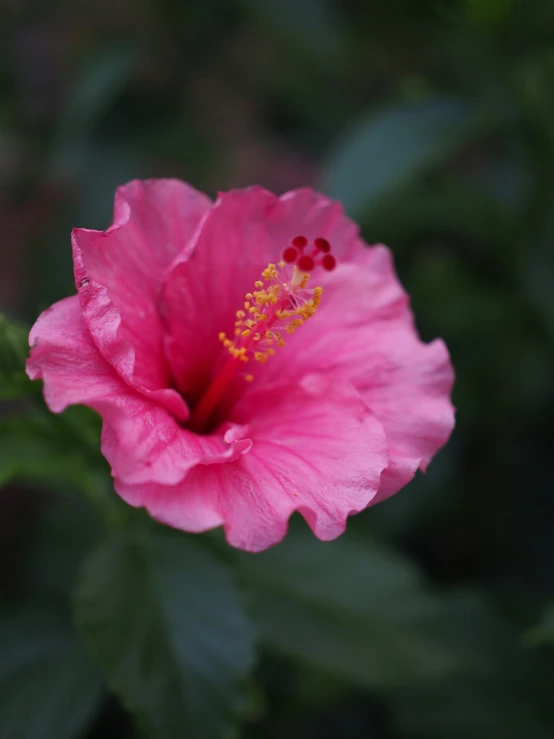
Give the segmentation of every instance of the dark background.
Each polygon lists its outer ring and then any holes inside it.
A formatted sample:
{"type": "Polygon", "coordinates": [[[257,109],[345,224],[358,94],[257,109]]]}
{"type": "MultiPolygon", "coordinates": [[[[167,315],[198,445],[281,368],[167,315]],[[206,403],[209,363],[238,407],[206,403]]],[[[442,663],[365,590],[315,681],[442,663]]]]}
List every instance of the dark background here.
{"type": "MultiPolygon", "coordinates": [[[[213,196],[220,190],[258,183],[278,192],[310,184],[337,198],[361,224],[366,242],[386,242],[394,252],[400,277],[410,294],[422,337],[445,339],[456,370],[457,427],[449,444],[424,475],[391,500],[355,518],[346,537],[346,548],[326,547],[319,570],[320,590],[304,600],[297,641],[279,625],[272,600],[297,574],[277,562],[274,577],[260,576],[267,589],[264,641],[245,694],[244,737],[370,737],[378,739],[540,739],[554,736],[554,652],[540,623],[554,589],[554,3],[550,0],[390,0],[386,3],[363,0],[81,0],[48,4],[0,0],[0,310],[28,325],[50,303],[73,292],[69,236],[71,226],[102,228],[109,224],[115,186],[135,177],[179,176],[213,196]],[[352,535],[383,549],[365,559],[348,548],[352,535]]],[[[64,597],[67,565],[78,561],[74,537],[66,544],[58,497],[80,471],[42,442],[11,436],[0,451],[1,523],[4,603],[64,597]]],[[[105,696],[75,730],[24,734],[0,720],[1,739],[133,736],[129,719],[114,699],[105,696]]],[[[21,693],[0,669],[0,710],[21,693]]],[[[74,532],[81,514],[70,495],[64,498],[74,532]]],[[[272,551],[259,559],[272,568],[272,551]]]]}

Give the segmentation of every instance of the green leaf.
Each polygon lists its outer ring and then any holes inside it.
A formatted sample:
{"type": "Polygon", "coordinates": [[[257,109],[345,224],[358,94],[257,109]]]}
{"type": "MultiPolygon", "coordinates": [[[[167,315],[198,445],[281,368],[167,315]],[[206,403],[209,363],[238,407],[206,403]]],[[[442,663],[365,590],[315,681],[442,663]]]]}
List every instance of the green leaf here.
{"type": "Polygon", "coordinates": [[[334,4],[329,0],[304,0],[300,3],[293,0],[283,0],[279,3],[269,0],[255,0],[249,3],[252,12],[264,22],[266,33],[273,33],[276,29],[286,32],[296,43],[300,43],[303,49],[308,50],[320,57],[322,61],[329,60],[336,62],[337,58],[341,58],[344,50],[342,41],[340,17],[334,4]]]}
{"type": "Polygon", "coordinates": [[[0,313],[0,400],[7,400],[16,398],[20,396],[35,393],[40,389],[39,383],[32,383],[25,373],[25,362],[29,352],[28,335],[28,329],[22,325],[11,321],[4,315],[0,313]]]}
{"type": "Polygon", "coordinates": [[[64,109],[59,117],[59,130],[54,142],[54,158],[53,167],[58,168],[65,172],[78,172],[87,153],[95,126],[130,80],[137,67],[138,57],[136,50],[129,45],[118,45],[101,49],[78,70],[64,109]]]}
{"type": "MultiPolygon", "coordinates": [[[[551,241],[546,245],[535,249],[525,262],[523,276],[525,286],[531,303],[535,308],[540,318],[552,337],[554,336],[554,297],[552,287],[554,276],[554,257],[552,253],[551,241]]],[[[550,239],[554,231],[551,224],[550,239]]]]}
{"type": "Polygon", "coordinates": [[[131,77],[135,69],[138,61],[136,51],[130,46],[121,45],[99,50],[83,67],[79,72],[74,82],[73,91],[69,98],[60,123],[66,135],[75,134],[81,134],[97,121],[131,77]]]}
{"type": "Polygon", "coordinates": [[[331,543],[322,543],[303,531],[292,530],[281,545],[259,555],[241,555],[241,574],[255,595],[254,612],[266,643],[276,650],[371,688],[385,688],[408,681],[423,681],[447,674],[466,659],[454,642],[447,612],[438,598],[430,592],[413,566],[397,554],[367,539],[362,540],[350,535],[331,543]]]}
{"type": "Polygon", "coordinates": [[[90,510],[80,497],[73,495],[64,497],[52,497],[41,509],[35,520],[23,551],[25,566],[24,588],[35,599],[53,601],[66,605],[86,557],[101,540],[106,531],[98,517],[92,515],[90,510]]]}
{"type": "Polygon", "coordinates": [[[78,492],[107,520],[113,523],[120,521],[128,515],[129,509],[114,492],[108,466],[100,451],[100,419],[88,408],[68,408],[63,414],[52,414],[38,407],[23,417],[7,417],[0,420],[0,486],[10,481],[30,484],[41,490],[72,494],[78,492]]]}
{"type": "Polygon", "coordinates": [[[463,4],[466,16],[472,22],[478,27],[486,31],[493,31],[498,30],[509,23],[514,9],[514,0],[466,0],[463,4]]]}
{"type": "Polygon", "coordinates": [[[424,689],[420,686],[412,686],[404,692],[403,696],[392,703],[391,716],[400,736],[410,739],[485,739],[496,737],[503,739],[521,739],[526,736],[535,739],[552,739],[554,726],[551,720],[541,715],[541,710],[534,705],[533,696],[521,692],[522,683],[515,684],[509,671],[503,674],[498,664],[496,672],[489,675],[463,675],[441,681],[424,689]]]}
{"type": "Polygon", "coordinates": [[[549,644],[554,645],[554,603],[545,609],[539,622],[527,635],[526,639],[530,644],[535,645],[549,644]]]}
{"type": "Polygon", "coordinates": [[[396,188],[405,184],[423,169],[438,163],[480,130],[476,112],[468,102],[454,98],[438,98],[422,104],[393,105],[381,109],[349,131],[330,153],[324,166],[320,188],[329,195],[341,201],[352,215],[366,214],[376,207],[382,198],[396,188]]]}
{"type": "Polygon", "coordinates": [[[101,458],[99,432],[95,441],[96,448],[92,454],[90,435],[95,435],[94,427],[81,427],[73,422],[80,414],[71,413],[83,409],[70,409],[60,416],[38,410],[21,417],[9,416],[0,420],[0,485],[12,479],[33,484],[44,489],[62,488],[63,490],[95,486],[107,479],[108,468],[101,458]]]}
{"type": "Polygon", "coordinates": [[[80,736],[97,710],[102,696],[102,686],[97,668],[91,662],[68,621],[55,611],[28,607],[0,617],[0,738],[5,739],[69,739],[80,736]]]}
{"type": "Polygon", "coordinates": [[[411,739],[489,739],[496,736],[505,739],[520,739],[525,736],[534,739],[549,739],[554,733],[554,714],[551,697],[551,666],[536,658],[537,654],[521,645],[516,630],[495,613],[479,593],[460,593],[450,599],[452,618],[460,622],[466,648],[478,652],[483,660],[479,669],[466,670],[461,664],[456,673],[427,685],[398,686],[391,697],[390,715],[401,736],[411,739]]]}
{"type": "Polygon", "coordinates": [[[203,548],[200,541],[164,530],[143,531],[134,535],[114,534],[97,549],[85,565],[75,601],[78,622],[91,650],[105,670],[110,685],[137,720],[139,726],[147,736],[166,739],[196,738],[208,739],[227,736],[241,699],[239,685],[252,663],[253,646],[252,630],[241,608],[232,572],[203,548]]]}
{"type": "Polygon", "coordinates": [[[81,459],[70,454],[62,446],[58,437],[53,434],[53,423],[33,415],[33,417],[5,418],[0,421],[0,485],[12,480],[35,484],[41,488],[52,489],[60,485],[64,488],[80,483],[84,474],[81,459]]]}

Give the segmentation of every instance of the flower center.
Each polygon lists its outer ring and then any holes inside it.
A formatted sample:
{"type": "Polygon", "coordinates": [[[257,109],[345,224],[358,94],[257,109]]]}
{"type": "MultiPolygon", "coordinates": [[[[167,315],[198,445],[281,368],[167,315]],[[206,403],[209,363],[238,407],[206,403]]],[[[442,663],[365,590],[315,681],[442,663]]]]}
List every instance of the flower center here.
{"type": "Polygon", "coordinates": [[[254,373],[244,372],[246,363],[252,361],[264,363],[286,344],[286,335],[291,335],[316,313],[324,290],[320,285],[309,289],[310,272],[319,267],[329,271],[334,270],[336,263],[329,242],[322,237],[314,239],[312,253],[307,253],[308,240],[303,236],[297,236],[283,252],[281,261],[277,264],[270,263],[262,273],[262,279],[255,282],[253,291],[246,294],[243,307],[236,312],[234,335],[231,339],[222,331],[218,338],[231,355],[204,393],[193,410],[188,425],[191,430],[201,433],[208,427],[219,401],[233,379],[241,375],[247,383],[254,379],[254,373]]]}

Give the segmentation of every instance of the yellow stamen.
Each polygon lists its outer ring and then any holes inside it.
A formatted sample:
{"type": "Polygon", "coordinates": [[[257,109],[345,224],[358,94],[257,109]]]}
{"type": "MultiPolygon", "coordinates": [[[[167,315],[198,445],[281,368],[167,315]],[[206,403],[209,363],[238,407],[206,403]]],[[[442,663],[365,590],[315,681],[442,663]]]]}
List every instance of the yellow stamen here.
{"type": "MultiPolygon", "coordinates": [[[[271,263],[262,271],[261,278],[255,282],[253,291],[246,293],[243,306],[237,311],[233,329],[233,341],[223,331],[218,334],[219,340],[231,355],[221,366],[193,408],[187,427],[194,432],[208,433],[221,418],[215,412],[224,397],[232,401],[228,393],[229,386],[236,378],[243,377],[247,383],[254,379],[254,374],[240,372],[240,363],[246,363],[252,360],[263,363],[276,354],[276,349],[285,346],[284,334],[292,334],[314,315],[321,301],[322,287],[308,288],[310,274],[291,263],[290,257],[303,264],[308,264],[308,260],[299,258],[299,251],[306,245],[307,239],[303,236],[293,239],[292,245],[283,252],[284,259],[275,264],[271,263]]],[[[335,258],[327,256],[330,246],[325,239],[318,237],[314,242],[315,251],[309,257],[310,268],[321,267],[326,270],[332,270],[335,265],[335,258]],[[317,257],[317,253],[322,252],[323,256],[317,257]]]]}
{"type": "MultiPolygon", "coordinates": [[[[276,354],[275,347],[285,347],[283,333],[292,334],[314,315],[321,301],[322,288],[318,286],[310,290],[307,286],[310,276],[294,267],[289,279],[279,270],[284,270],[287,265],[279,261],[278,265],[270,263],[262,273],[263,280],[257,280],[254,284],[255,290],[245,294],[244,308],[237,311],[234,332],[235,341],[231,341],[223,331],[219,335],[219,339],[228,350],[232,357],[242,362],[247,362],[251,358],[258,362],[263,363],[276,354]],[[265,322],[267,329],[262,329],[265,322]]],[[[250,381],[254,376],[250,374],[245,376],[246,381],[250,381]]]]}

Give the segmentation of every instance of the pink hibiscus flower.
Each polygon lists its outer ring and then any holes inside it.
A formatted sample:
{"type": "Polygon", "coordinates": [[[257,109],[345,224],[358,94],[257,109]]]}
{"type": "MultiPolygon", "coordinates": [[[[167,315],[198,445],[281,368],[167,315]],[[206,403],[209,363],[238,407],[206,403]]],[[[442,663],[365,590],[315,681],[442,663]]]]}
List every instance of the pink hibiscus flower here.
{"type": "Polygon", "coordinates": [[[396,277],[390,252],[383,246],[367,247],[339,204],[305,188],[278,197],[258,186],[221,194],[215,203],[183,182],[172,180],[133,181],[117,190],[113,225],[105,232],[75,228],[72,237],[77,296],[65,298],[40,315],[30,334],[29,377],[43,379],[46,404],[56,413],[73,404],[87,404],[103,417],[101,449],[111,466],[117,492],[130,506],[145,507],[156,520],[191,533],[223,525],[229,544],[250,551],[260,551],[284,538],[291,513],[298,510],[320,540],[332,540],[345,530],[347,516],[388,497],[408,483],[446,441],[455,423],[449,397],[454,376],[445,345],[438,340],[427,345],[418,340],[407,296],[396,277]]]}

